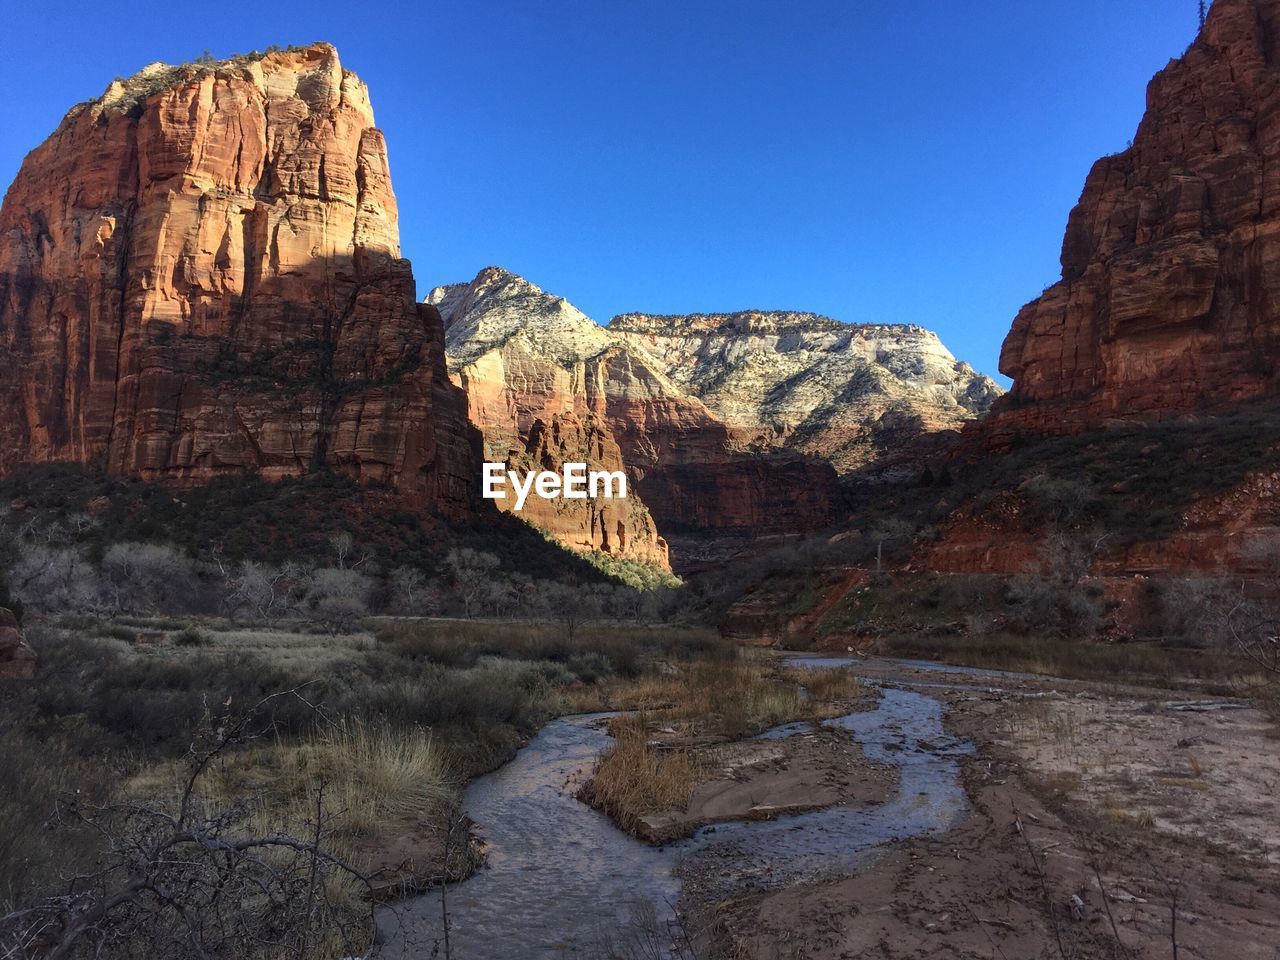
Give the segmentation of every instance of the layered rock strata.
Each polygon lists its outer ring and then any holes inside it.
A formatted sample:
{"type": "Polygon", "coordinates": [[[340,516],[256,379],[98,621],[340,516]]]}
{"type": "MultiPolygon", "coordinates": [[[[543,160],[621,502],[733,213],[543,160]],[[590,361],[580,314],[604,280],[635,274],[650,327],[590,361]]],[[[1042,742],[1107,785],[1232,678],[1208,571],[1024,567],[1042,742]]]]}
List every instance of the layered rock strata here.
{"type": "Polygon", "coordinates": [[[532,459],[553,470],[568,457],[627,473],[632,482],[629,513],[600,519],[601,510],[618,511],[618,502],[557,503],[555,516],[539,516],[536,520],[565,542],[582,541],[587,530],[591,547],[638,559],[662,560],[667,550],[662,533],[695,531],[702,535],[793,533],[821,528],[835,517],[839,501],[834,472],[827,464],[792,454],[748,449],[731,429],[699,400],[684,393],[645,350],[599,325],[565,301],[502,269],[486,268],[471,283],[435,288],[427,298],[444,316],[450,372],[467,393],[471,419],[484,433],[487,458],[512,462],[532,459]]]}
{"type": "Polygon", "coordinates": [[[1116,418],[1161,417],[1280,391],[1280,0],[1216,0],[1198,40],[1150,81],[1145,115],[1129,148],[1098,161],[1088,175],[1080,201],[1070,215],[1062,250],[1062,279],[1021,310],[1003,347],[999,368],[1015,381],[1007,398],[997,404],[995,416],[978,433],[994,446],[1007,445],[1016,434],[1077,432],[1116,418]]]}
{"type": "Polygon", "coordinates": [[[933,332],[914,325],[847,324],[810,313],[750,311],[730,314],[667,316],[625,314],[611,320],[608,328],[658,361],[659,369],[687,395],[698,398],[747,443],[759,447],[792,449],[826,460],[845,473],[897,449],[919,434],[955,429],[986,412],[1002,391],[994,381],[954,358],[933,332]]]}
{"type": "Polygon", "coordinates": [[[445,375],[442,322],[433,307],[417,304],[411,268],[399,255],[397,216],[383,136],[375,126],[366,88],[327,43],[181,68],[155,64],[69,112],[50,138],[26,158],[0,212],[0,473],[24,462],[72,461],[151,479],[192,483],[251,469],[271,479],[326,467],[357,478],[390,484],[418,505],[465,513],[479,490],[478,440],[466,422],[465,399],[445,375]]]}

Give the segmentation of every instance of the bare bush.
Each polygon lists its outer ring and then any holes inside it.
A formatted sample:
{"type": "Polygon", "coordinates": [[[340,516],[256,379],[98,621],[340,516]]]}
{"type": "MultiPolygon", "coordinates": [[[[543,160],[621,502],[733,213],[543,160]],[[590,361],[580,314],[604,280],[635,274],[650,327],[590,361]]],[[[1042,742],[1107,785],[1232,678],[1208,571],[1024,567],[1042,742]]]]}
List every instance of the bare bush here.
{"type": "Polygon", "coordinates": [[[8,591],[27,607],[48,613],[97,609],[102,600],[96,573],[75,547],[17,541],[11,548],[11,565],[7,573],[8,591]]]}
{"type": "Polygon", "coordinates": [[[375,585],[371,578],[353,569],[322,568],[311,572],[304,578],[299,611],[302,615],[322,624],[334,631],[349,631],[359,619],[368,614],[369,604],[375,585]]]}
{"type": "Polygon", "coordinates": [[[1022,483],[1020,489],[1034,511],[1053,523],[1069,526],[1082,522],[1096,510],[1098,503],[1097,491],[1089,483],[1042,472],[1032,476],[1022,483]]]}
{"type": "Polygon", "coordinates": [[[563,624],[569,643],[574,642],[578,630],[582,624],[600,618],[602,611],[601,594],[590,587],[574,583],[555,582],[547,585],[541,592],[548,615],[563,624]]]}
{"type": "Polygon", "coordinates": [[[114,611],[151,613],[179,606],[192,594],[196,580],[194,563],[179,551],[166,545],[145,543],[120,543],[108,547],[101,564],[101,584],[108,607],[114,611]]]}
{"type": "MultiPolygon", "coordinates": [[[[175,800],[121,801],[94,808],[73,803],[62,810],[54,829],[93,828],[104,846],[94,870],[71,877],[61,892],[0,917],[0,954],[13,960],[32,958],[146,957],[155,960],[265,956],[357,955],[368,943],[372,933],[372,911],[359,892],[370,884],[361,872],[327,850],[329,828],[322,783],[315,791],[314,815],[306,836],[253,831],[248,803],[213,811],[201,792],[203,779],[224,751],[257,738],[253,721],[267,700],[244,715],[209,718],[204,736],[190,747],[186,781],[175,800]]],[[[301,699],[298,689],[284,695],[301,699]]]]}
{"type": "Polygon", "coordinates": [[[264,621],[269,621],[285,614],[290,608],[293,602],[292,590],[301,576],[301,568],[291,563],[275,566],[246,561],[238,570],[227,578],[228,592],[225,603],[228,612],[232,617],[249,613],[264,621]]]}
{"type": "Polygon", "coordinates": [[[500,561],[496,555],[464,547],[451,550],[447,557],[447,563],[452,573],[457,594],[463,603],[464,615],[469,618],[480,613],[491,594],[491,589],[500,561]]]}
{"type": "Polygon", "coordinates": [[[1099,537],[1092,532],[1067,532],[1056,530],[1051,533],[1042,549],[1038,572],[1014,578],[1008,586],[1009,620],[1011,626],[1024,632],[1043,632],[1062,637],[1090,636],[1103,625],[1103,610],[1099,594],[1084,583],[1099,537]]]}
{"type": "Polygon", "coordinates": [[[406,566],[398,566],[391,572],[388,582],[389,601],[392,611],[407,614],[418,612],[420,606],[424,604],[428,595],[427,579],[420,569],[406,566]]]}

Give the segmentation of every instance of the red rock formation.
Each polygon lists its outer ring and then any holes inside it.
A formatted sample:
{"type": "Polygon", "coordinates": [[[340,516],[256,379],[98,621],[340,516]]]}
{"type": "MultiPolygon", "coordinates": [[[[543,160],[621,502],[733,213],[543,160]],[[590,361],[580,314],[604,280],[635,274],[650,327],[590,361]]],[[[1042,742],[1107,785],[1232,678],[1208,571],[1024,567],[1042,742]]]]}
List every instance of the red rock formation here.
{"type": "Polygon", "coordinates": [[[664,533],[747,534],[758,536],[811,532],[833,522],[839,500],[835,472],[830,464],[785,451],[745,449],[734,431],[696,399],[683,395],[642,355],[616,345],[592,360],[587,384],[590,402],[601,407],[629,467],[635,472],[637,486],[664,533]]]}
{"type": "Polygon", "coordinates": [[[36,662],[35,654],[25,642],[19,626],[12,612],[6,608],[0,607],[0,680],[15,679],[28,679],[33,676],[36,662]]]}
{"type": "MultiPolygon", "coordinates": [[[[1280,541],[1280,472],[1264,471],[1251,474],[1227,492],[1198,499],[1180,512],[1176,531],[1166,536],[1112,545],[1103,543],[1090,568],[1095,575],[1113,579],[1131,578],[1136,575],[1156,577],[1183,576],[1234,576],[1271,580],[1280,541]]],[[[1022,505],[1017,496],[1005,491],[978,516],[965,508],[944,521],[935,540],[920,545],[916,560],[925,569],[940,573],[987,573],[1013,576],[1042,570],[1048,528],[1022,525],[1017,517],[1022,505]]]]}
{"type": "Polygon", "coordinates": [[[442,324],[434,308],[416,304],[411,269],[399,256],[397,217],[382,134],[375,128],[366,88],[327,45],[178,68],[155,65],[71,110],[51,137],[27,157],[0,210],[0,469],[31,461],[68,460],[159,480],[195,482],[248,469],[273,479],[324,464],[356,478],[390,483],[415,503],[460,511],[472,501],[479,477],[477,441],[465,420],[465,400],[444,375],[442,324]]]}
{"type": "MultiPolygon", "coordinates": [[[[519,516],[554,535],[563,544],[577,550],[595,550],[622,558],[670,567],[667,541],[660,536],[647,507],[633,488],[625,499],[594,498],[585,500],[528,498],[519,516]]],[[[510,468],[523,472],[530,470],[550,470],[559,472],[565,463],[586,463],[589,470],[626,471],[621,452],[606,426],[594,416],[581,417],[571,412],[549,415],[547,420],[535,417],[522,440],[523,450],[514,447],[504,458],[510,468]]]]}
{"type": "Polygon", "coordinates": [[[663,564],[667,563],[667,531],[705,536],[730,534],[777,535],[815,530],[833,521],[838,500],[835,471],[828,465],[792,453],[748,450],[740,437],[699,400],[683,393],[645,352],[596,324],[569,303],[500,268],[486,268],[471,283],[435,288],[427,299],[440,306],[447,327],[450,371],[468,395],[470,417],[484,434],[487,459],[507,461],[519,470],[535,463],[552,470],[564,462],[586,462],[596,468],[625,470],[631,483],[628,507],[585,501],[526,502],[523,515],[567,544],[663,564]]]}
{"type": "Polygon", "coordinates": [[[1068,223],[1062,254],[1063,278],[1020,312],[1003,347],[1000,367],[1015,383],[993,417],[976,431],[994,447],[1005,445],[1017,432],[1074,432],[1116,417],[1153,417],[1280,391],[1280,0],[1216,0],[1198,41],[1151,80],[1146,113],[1130,148],[1096,163],[1068,223]]]}

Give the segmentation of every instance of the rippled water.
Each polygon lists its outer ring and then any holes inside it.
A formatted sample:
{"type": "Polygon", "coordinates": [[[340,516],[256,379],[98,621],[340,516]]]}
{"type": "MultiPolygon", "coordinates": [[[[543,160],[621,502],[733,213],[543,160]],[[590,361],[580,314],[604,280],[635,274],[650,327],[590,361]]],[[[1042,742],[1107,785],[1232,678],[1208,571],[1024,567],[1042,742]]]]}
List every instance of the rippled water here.
{"type": "MultiPolygon", "coordinates": [[[[606,714],[562,718],[549,724],[504,767],[473,782],[464,795],[464,810],[476,822],[487,847],[487,866],[447,891],[452,955],[467,960],[592,956],[602,935],[627,923],[637,904],[649,904],[661,915],[667,914],[680,889],[673,875],[675,856],[637,841],[613,826],[609,819],[573,797],[602,751],[612,742],[602,727],[606,714]]],[[[436,891],[386,908],[380,916],[380,932],[386,941],[377,957],[430,957],[442,931],[440,894],[436,891]]]]}
{"type": "MultiPolygon", "coordinates": [[[[448,889],[452,955],[467,960],[600,956],[600,940],[629,923],[638,904],[663,922],[681,891],[676,869],[704,857],[717,868],[698,872],[713,895],[748,884],[769,887],[804,878],[841,875],[857,868],[871,850],[888,841],[947,829],[966,808],[959,780],[958,759],[970,747],[944,733],[940,703],[924,694],[886,687],[877,709],[825,721],[855,737],[870,758],[898,767],[901,787],[887,803],[862,807],[838,807],[769,821],[722,824],[660,850],[637,842],[573,797],[600,752],[610,743],[599,716],[568,717],[552,722],[505,767],[472,783],[463,802],[488,846],[488,864],[469,879],[448,889]]],[[[381,910],[379,958],[431,957],[442,931],[440,892],[432,892],[381,910]]],[[[802,732],[804,725],[790,724],[764,735],[779,738],[802,732]]]]}
{"type": "MultiPolygon", "coordinates": [[[[764,822],[739,822],[704,831],[691,842],[694,856],[714,855],[733,864],[732,876],[724,877],[724,895],[747,879],[757,887],[774,887],[805,879],[846,875],[863,864],[869,851],[889,841],[948,829],[966,808],[965,794],[959,780],[958,758],[972,749],[967,742],[957,740],[943,731],[941,704],[933,698],[905,690],[885,688],[877,710],[856,713],[826,721],[823,725],[846,730],[861,744],[868,758],[897,767],[900,779],[898,792],[886,803],[862,806],[839,806],[764,822]]],[[[770,733],[774,737],[801,732],[794,724],[770,733]]]]}

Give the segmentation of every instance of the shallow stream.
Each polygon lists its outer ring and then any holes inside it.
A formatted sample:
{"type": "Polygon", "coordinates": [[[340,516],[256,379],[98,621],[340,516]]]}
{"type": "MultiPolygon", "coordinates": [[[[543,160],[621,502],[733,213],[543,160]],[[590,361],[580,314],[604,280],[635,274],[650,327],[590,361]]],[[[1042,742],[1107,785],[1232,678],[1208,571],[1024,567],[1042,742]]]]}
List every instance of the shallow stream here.
{"type": "MultiPolygon", "coordinates": [[[[940,701],[913,691],[884,686],[878,708],[825,721],[856,738],[869,758],[896,767],[901,781],[896,795],[883,804],[831,808],[773,820],[721,824],[661,849],[635,841],[574,796],[611,739],[604,730],[605,715],[568,716],[548,724],[508,765],[473,782],[464,795],[464,810],[475,821],[487,847],[487,865],[447,891],[451,953],[462,960],[512,960],[516,958],[609,957],[605,943],[644,917],[664,932],[681,891],[681,874],[696,872],[703,896],[850,873],[885,842],[948,829],[966,808],[957,759],[971,748],[944,732],[940,701]]],[[[443,958],[441,893],[434,891],[381,909],[379,958],[443,958]]],[[[790,724],[763,735],[780,739],[804,731],[804,724],[790,724]]],[[[811,670],[843,665],[835,658],[801,664],[811,670]]]]}

